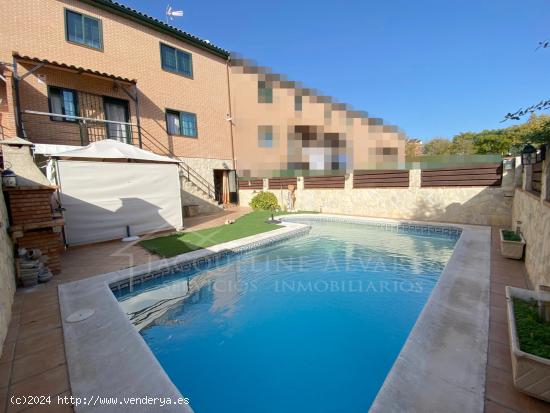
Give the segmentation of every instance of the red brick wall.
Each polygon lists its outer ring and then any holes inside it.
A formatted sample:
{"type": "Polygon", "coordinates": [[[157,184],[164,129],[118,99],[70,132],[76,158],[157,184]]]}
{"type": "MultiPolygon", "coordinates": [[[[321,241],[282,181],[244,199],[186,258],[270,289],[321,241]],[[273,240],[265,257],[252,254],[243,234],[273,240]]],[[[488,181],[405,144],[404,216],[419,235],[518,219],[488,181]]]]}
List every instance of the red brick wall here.
{"type": "Polygon", "coordinates": [[[52,220],[52,213],[50,204],[50,200],[53,190],[49,189],[37,189],[35,190],[8,190],[8,196],[9,208],[12,225],[16,225],[43,222],[52,220]]]}
{"type": "MultiPolygon", "coordinates": [[[[10,217],[11,225],[15,227],[33,224],[49,222],[53,220],[50,199],[53,189],[49,188],[39,189],[26,189],[15,188],[6,190],[8,210],[10,217]]],[[[25,229],[23,226],[23,236],[16,239],[17,248],[35,248],[40,249],[43,255],[48,255],[49,259],[47,265],[54,274],[61,272],[60,255],[63,250],[60,234],[54,232],[52,227],[32,229],[25,229]]]]}
{"type": "MultiPolygon", "coordinates": [[[[226,121],[226,115],[229,111],[229,95],[227,81],[226,59],[212,54],[193,45],[144,25],[81,1],[73,0],[1,0],[0,5],[0,19],[2,23],[2,40],[0,44],[0,61],[11,61],[14,52],[27,56],[78,66],[131,79],[136,79],[140,90],[141,125],[146,133],[179,156],[231,160],[230,123],[226,121]],[[65,8],[98,18],[102,21],[103,49],[97,50],[67,42],[65,38],[65,8]],[[193,74],[191,78],[165,71],[161,69],[160,46],[161,42],[192,54],[193,74]],[[168,135],[166,129],[165,108],[197,113],[198,138],[191,138],[168,135]],[[28,28],[32,28],[33,35],[29,35],[28,28]]],[[[47,107],[47,85],[61,85],[85,91],[93,91],[106,85],[113,89],[114,83],[109,80],[44,67],[22,80],[21,85],[22,111],[47,107]],[[45,76],[44,81],[40,80],[39,76],[45,76]]],[[[20,76],[26,73],[30,66],[20,64],[18,68],[20,76]]],[[[71,135],[58,135],[52,143],[60,143],[71,135]]],[[[41,135],[33,136],[28,135],[32,142],[41,140],[41,135]]],[[[115,95],[130,100],[120,89],[115,95]]],[[[112,97],[114,90],[101,93],[112,97]]],[[[149,149],[162,153],[151,144],[149,149]]],[[[135,110],[132,110],[132,121],[135,121],[135,110]]]]}

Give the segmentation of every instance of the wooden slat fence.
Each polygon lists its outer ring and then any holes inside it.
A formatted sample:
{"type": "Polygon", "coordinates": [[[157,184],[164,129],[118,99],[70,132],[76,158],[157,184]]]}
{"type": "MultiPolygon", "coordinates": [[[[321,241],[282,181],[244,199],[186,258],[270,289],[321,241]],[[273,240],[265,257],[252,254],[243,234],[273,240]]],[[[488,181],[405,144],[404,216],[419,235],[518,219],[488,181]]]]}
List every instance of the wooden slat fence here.
{"type": "Polygon", "coordinates": [[[354,171],[353,180],[353,188],[401,188],[409,186],[409,170],[370,170],[368,171],[354,171]]]}
{"type": "Polygon", "coordinates": [[[278,177],[274,178],[269,178],[268,183],[268,189],[274,190],[279,189],[287,189],[288,185],[292,185],[297,186],[297,178],[295,177],[278,177]]]}
{"type": "Polygon", "coordinates": [[[345,185],[345,175],[339,176],[314,176],[304,177],[304,189],[344,189],[345,185]]]}
{"type": "Polygon", "coordinates": [[[532,191],[536,192],[536,193],[540,194],[542,190],[542,162],[541,162],[534,164],[532,168],[532,191]]]}
{"type": "Polygon", "coordinates": [[[421,171],[421,187],[427,187],[460,186],[466,187],[477,186],[500,186],[502,182],[502,163],[495,163],[491,164],[483,164],[472,166],[463,166],[424,170],[421,171]]]}
{"type": "Polygon", "coordinates": [[[239,180],[239,190],[262,190],[263,188],[263,179],[253,179],[249,180],[239,180]]]}

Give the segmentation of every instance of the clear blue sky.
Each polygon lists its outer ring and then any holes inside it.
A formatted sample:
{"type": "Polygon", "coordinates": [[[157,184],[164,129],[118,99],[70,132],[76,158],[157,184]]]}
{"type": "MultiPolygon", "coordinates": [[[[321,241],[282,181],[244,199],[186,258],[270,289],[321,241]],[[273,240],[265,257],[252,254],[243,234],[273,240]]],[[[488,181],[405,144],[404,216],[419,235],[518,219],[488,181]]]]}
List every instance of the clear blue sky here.
{"type": "MultiPolygon", "coordinates": [[[[550,39],[550,0],[464,0],[460,1],[398,0],[372,1],[359,0],[321,1],[317,0],[241,1],[217,0],[173,0],[169,3],[176,9],[183,9],[185,15],[171,23],[178,27],[231,51],[236,51],[257,62],[336,99],[400,127],[411,137],[427,140],[437,137],[450,137],[462,131],[474,131],[514,124],[509,122],[499,123],[505,113],[550,97],[550,49],[533,52],[540,40],[550,39]]],[[[125,4],[163,20],[167,1],[121,0],[125,4]]]]}

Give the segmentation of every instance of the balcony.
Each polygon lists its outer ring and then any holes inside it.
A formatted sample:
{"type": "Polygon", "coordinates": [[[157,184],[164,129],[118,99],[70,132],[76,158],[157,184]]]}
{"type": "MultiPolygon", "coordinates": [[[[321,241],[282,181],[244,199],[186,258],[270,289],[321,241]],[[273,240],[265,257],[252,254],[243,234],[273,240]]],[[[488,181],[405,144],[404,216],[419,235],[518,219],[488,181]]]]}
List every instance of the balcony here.
{"type": "Polygon", "coordinates": [[[94,142],[106,139],[113,139],[125,143],[135,145],[142,146],[140,129],[137,124],[126,122],[80,116],[65,115],[56,113],[25,110],[22,114],[22,127],[24,137],[35,143],[81,146],[84,146],[94,142]]]}

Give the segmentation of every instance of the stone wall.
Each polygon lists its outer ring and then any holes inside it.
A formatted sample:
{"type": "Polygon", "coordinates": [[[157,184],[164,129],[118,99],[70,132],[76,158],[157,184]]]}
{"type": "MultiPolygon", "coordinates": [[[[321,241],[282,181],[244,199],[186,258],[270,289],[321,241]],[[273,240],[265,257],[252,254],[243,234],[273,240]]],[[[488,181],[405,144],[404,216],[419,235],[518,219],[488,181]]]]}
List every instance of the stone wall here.
{"type": "Polygon", "coordinates": [[[182,160],[213,186],[214,186],[214,175],[213,170],[217,169],[226,170],[234,169],[232,160],[228,159],[195,158],[181,157],[182,160]]]}
{"type": "MultiPolygon", "coordinates": [[[[195,180],[191,177],[191,183],[187,181],[184,168],[180,168],[181,193],[182,207],[189,205],[199,205],[199,214],[211,214],[219,212],[223,210],[214,200],[208,198],[199,188],[203,187],[194,185],[195,180]]],[[[229,159],[193,158],[181,158],[186,164],[209,183],[213,191],[214,187],[214,170],[218,169],[225,170],[233,169],[233,162],[229,159]]]]}
{"type": "Polygon", "coordinates": [[[9,222],[3,194],[0,190],[0,353],[6,335],[11,315],[11,308],[15,291],[14,261],[13,260],[13,248],[11,240],[7,232],[9,222]]]}
{"type": "MultiPolygon", "coordinates": [[[[549,200],[544,200],[545,196],[532,193],[523,189],[518,188],[515,192],[513,207],[512,221],[514,229],[518,221],[521,221],[521,232],[526,242],[525,257],[525,263],[529,278],[532,287],[537,288],[541,285],[550,286],[550,204],[549,200]]],[[[550,161],[546,160],[543,172],[546,179],[543,178],[543,195],[548,187],[550,169],[550,161]]],[[[550,193],[546,196],[550,197],[550,193]]]]}
{"type": "MultiPolygon", "coordinates": [[[[420,170],[410,170],[410,186],[406,188],[380,188],[352,189],[353,177],[351,173],[346,180],[345,189],[303,189],[303,179],[299,177],[295,208],[299,210],[316,211],[340,214],[363,216],[470,224],[489,225],[510,225],[511,216],[513,180],[510,175],[514,172],[505,171],[502,187],[454,187],[420,188],[420,170]]],[[[241,205],[248,205],[251,198],[259,191],[241,190],[239,193],[241,205]]],[[[276,195],[281,205],[287,205],[287,190],[270,191],[276,195]]]]}

